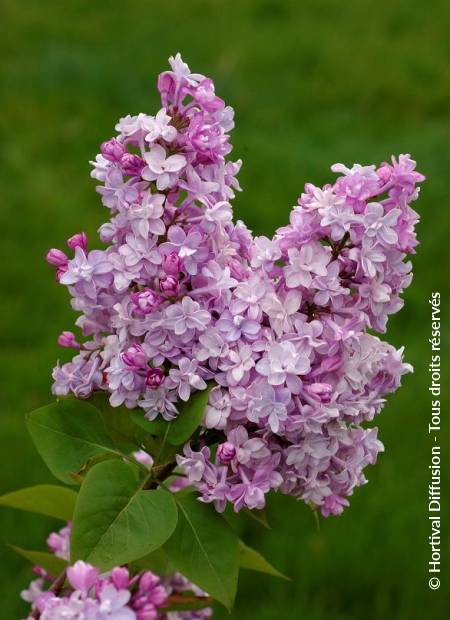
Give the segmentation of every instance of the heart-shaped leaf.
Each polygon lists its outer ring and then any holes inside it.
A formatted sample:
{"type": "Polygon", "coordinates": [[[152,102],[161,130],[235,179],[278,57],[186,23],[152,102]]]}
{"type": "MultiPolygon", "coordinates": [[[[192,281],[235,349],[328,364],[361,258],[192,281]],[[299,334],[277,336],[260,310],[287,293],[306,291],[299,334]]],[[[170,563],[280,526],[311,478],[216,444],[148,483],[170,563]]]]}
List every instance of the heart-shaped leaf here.
{"type": "Polygon", "coordinates": [[[139,409],[140,410],[134,410],[131,415],[134,422],[136,424],[142,429],[148,433],[157,437],[162,437],[166,433],[169,422],[165,420],[162,416],[159,416],[153,420],[148,420],[145,416],[143,410],[139,409]]]}
{"type": "Polygon", "coordinates": [[[72,490],[61,486],[53,485],[38,485],[7,493],[0,497],[0,505],[6,506],[44,515],[67,521],[71,520],[73,515],[77,494],[72,490]]]}
{"type": "Polygon", "coordinates": [[[125,406],[113,407],[109,404],[108,393],[97,391],[89,398],[89,403],[93,404],[99,411],[104,421],[107,432],[115,444],[123,444],[127,449],[132,450],[136,445],[135,434],[136,436],[136,426],[132,416],[132,411],[125,406]]]}
{"type": "Polygon", "coordinates": [[[290,579],[284,575],[275,568],[257,551],[248,546],[240,540],[239,543],[239,552],[240,560],[239,558],[240,567],[251,570],[264,573],[288,580],[290,579]]]}
{"type": "Polygon", "coordinates": [[[27,426],[38,451],[53,474],[65,483],[72,484],[76,481],[76,475],[90,459],[103,455],[115,456],[122,456],[120,452],[114,445],[107,432],[100,412],[93,406],[86,402],[74,399],[65,399],[33,411],[27,417],[27,426]]]}
{"type": "Polygon", "coordinates": [[[173,535],[165,545],[164,548],[174,566],[189,579],[198,586],[205,590],[211,596],[223,604],[230,610],[233,604],[236,592],[239,562],[238,539],[236,535],[226,522],[222,519],[211,505],[201,503],[192,494],[181,497],[174,495],[179,511],[178,525],[173,535]]]}
{"type": "Polygon", "coordinates": [[[67,562],[51,553],[47,552],[27,550],[14,545],[9,545],[10,548],[33,564],[41,567],[53,577],[57,577],[64,569],[67,565],[67,562]]]}
{"type": "Polygon", "coordinates": [[[103,570],[107,570],[115,566],[131,562],[159,548],[172,535],[177,523],[177,510],[172,494],[163,489],[153,490],[144,490],[132,467],[119,460],[109,460],[96,465],[89,471],[80,490],[74,513],[71,542],[71,562],[81,559],[89,562],[103,570]]]}
{"type": "Polygon", "coordinates": [[[175,572],[175,568],[171,564],[167,554],[163,548],[160,548],[155,551],[138,559],[132,563],[132,567],[138,572],[144,570],[150,570],[160,576],[166,576],[175,572]]]}

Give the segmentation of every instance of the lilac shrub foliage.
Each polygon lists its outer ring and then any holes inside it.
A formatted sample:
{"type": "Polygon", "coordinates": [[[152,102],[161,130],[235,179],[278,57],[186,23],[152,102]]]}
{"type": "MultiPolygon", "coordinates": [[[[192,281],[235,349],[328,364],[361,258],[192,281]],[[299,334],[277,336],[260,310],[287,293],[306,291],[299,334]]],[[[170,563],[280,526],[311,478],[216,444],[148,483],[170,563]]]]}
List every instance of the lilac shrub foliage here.
{"type": "Polygon", "coordinates": [[[195,392],[212,386],[201,429],[217,432],[218,449],[189,441],[176,457],[178,465],[198,491],[201,502],[213,503],[219,512],[230,502],[235,510],[263,508],[270,489],[289,494],[320,510],[324,516],[341,514],[355,488],[367,482],[364,471],[383,449],[375,427],[368,426],[384,406],[386,395],[398,389],[402,375],[413,369],[402,360],[403,349],[398,350],[373,334],[386,332],[388,316],[403,307],[402,292],[411,282],[411,264],[407,259],[417,244],[414,228],[419,216],[409,205],[420,195],[417,184],[424,179],[407,154],[375,166],[331,166],[337,180],[320,188],[308,182],[290,215],[289,225],[278,229],[272,239],[253,235],[241,220],[233,224],[230,202],[240,188],[236,177],[242,162],[229,160],[233,110],[216,95],[212,80],[190,70],[178,54],[157,81],[163,108],[155,115],[124,116],[116,126],[116,135],[102,145],[91,172],[110,218],[98,231],[106,249],[89,249],[83,232],[68,240],[73,257],[54,249],[46,257],[56,269],[57,281],[68,288],[83,338],[81,343],[71,331],[61,334],[59,344],[78,350],[73,360],[54,369],[53,393],[59,397],[72,393],[83,400],[97,390],[108,393],[111,405],[139,409],[148,420],[177,418],[179,406],[195,392]]]}

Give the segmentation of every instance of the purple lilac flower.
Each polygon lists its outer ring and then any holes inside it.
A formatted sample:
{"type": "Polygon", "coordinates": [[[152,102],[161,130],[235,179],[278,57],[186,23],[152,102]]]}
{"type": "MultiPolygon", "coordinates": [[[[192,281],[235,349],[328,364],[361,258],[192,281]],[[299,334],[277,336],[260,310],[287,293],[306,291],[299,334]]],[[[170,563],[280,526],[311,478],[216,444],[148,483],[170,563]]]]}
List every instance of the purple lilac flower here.
{"type": "MultiPolygon", "coordinates": [[[[40,577],[30,583],[29,587],[21,593],[22,599],[31,605],[29,618],[39,617],[44,620],[73,620],[82,618],[86,620],[169,620],[166,610],[172,595],[178,596],[186,591],[201,599],[209,596],[179,573],[173,573],[162,578],[150,571],[144,571],[132,576],[127,568],[118,566],[101,575],[95,567],[83,561],[78,561],[67,568],[67,583],[60,593],[53,593],[50,587],[53,578],[42,568],[38,566],[34,567],[35,571],[40,577]]],[[[47,541],[64,540],[64,547],[68,549],[64,559],[68,559],[70,552],[70,527],[66,526],[59,532],[52,533],[47,541]]],[[[196,611],[182,611],[182,620],[193,620],[212,617],[212,611],[209,607],[196,611]]],[[[49,551],[55,554],[55,547],[49,544],[49,551]]]]}
{"type": "Polygon", "coordinates": [[[415,251],[417,241],[414,229],[419,217],[411,205],[419,196],[418,184],[424,180],[407,154],[377,166],[334,164],[335,181],[319,187],[307,182],[286,224],[271,237],[253,236],[242,222],[233,223],[231,201],[240,189],[236,176],[243,162],[228,160],[234,111],[217,96],[212,80],[191,71],[178,54],[170,59],[170,69],[159,76],[160,109],[155,117],[144,113],[124,117],[116,124],[116,135],[103,144],[92,166],[102,204],[109,210],[109,219],[99,230],[107,249],[87,251],[87,241],[81,232],[68,241],[76,256],[70,260],[63,251],[52,249],[46,258],[56,270],[58,282],[68,287],[84,343],[64,331],[59,344],[79,348],[72,361],[55,367],[53,393],[87,398],[96,389],[108,393],[112,406],[140,407],[147,418],[176,419],[179,402],[212,384],[201,427],[219,433],[221,450],[199,453],[187,446],[177,460],[203,500],[222,510],[229,501],[235,509],[263,507],[267,493],[274,489],[319,507],[323,515],[339,514],[356,488],[366,482],[364,471],[383,448],[374,429],[367,426],[382,409],[387,395],[399,388],[402,376],[413,369],[402,361],[403,352],[367,332],[385,333],[389,316],[403,307],[402,294],[413,278],[407,254],[415,251]]]}

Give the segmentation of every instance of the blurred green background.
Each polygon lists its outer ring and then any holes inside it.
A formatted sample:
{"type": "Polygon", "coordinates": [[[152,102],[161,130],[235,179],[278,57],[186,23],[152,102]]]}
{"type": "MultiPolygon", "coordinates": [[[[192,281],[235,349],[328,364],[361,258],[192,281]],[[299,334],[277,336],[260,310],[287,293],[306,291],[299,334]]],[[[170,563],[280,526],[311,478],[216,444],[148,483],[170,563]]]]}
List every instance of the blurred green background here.
{"type": "MultiPolygon", "coordinates": [[[[450,3],[446,0],[353,1],[307,0],[128,1],[2,0],[0,71],[2,100],[0,185],[2,194],[0,259],[2,295],[1,328],[0,492],[51,479],[27,437],[23,413],[49,401],[50,371],[59,354],[55,339],[61,330],[71,328],[74,319],[65,292],[54,284],[52,271],[42,259],[50,246],[62,247],[68,235],[84,229],[92,239],[106,215],[89,176],[88,160],[94,157],[101,141],[111,136],[116,119],[128,113],[157,111],[155,80],[170,55],[180,50],[192,69],[214,77],[218,93],[236,108],[235,155],[245,159],[240,178],[244,191],[235,201],[235,212],[257,233],[268,233],[286,222],[290,208],[307,180],[320,184],[330,179],[329,165],[335,162],[380,162],[394,153],[411,152],[428,178],[417,206],[423,217],[418,231],[422,242],[414,261],[415,279],[406,296],[406,307],[390,321],[389,339],[397,346],[406,345],[407,360],[415,365],[416,375],[405,377],[403,389],[390,399],[378,422],[386,452],[368,473],[370,484],[356,491],[351,508],[339,519],[322,520],[320,532],[306,507],[289,498],[275,497],[268,507],[272,531],[248,525],[247,539],[294,580],[285,582],[252,573],[243,574],[233,618],[267,620],[448,619],[450,598],[449,424],[443,413],[443,525],[441,590],[432,593],[427,587],[428,525],[426,510],[430,442],[427,432],[430,399],[427,391],[430,323],[428,298],[432,290],[440,290],[448,304],[449,273],[450,73],[450,3]]],[[[30,568],[3,545],[0,567],[1,619],[13,620],[25,613],[17,594],[30,578],[30,568]]],[[[1,510],[0,531],[2,541],[38,549],[54,523],[23,513],[1,510]]],[[[445,335],[446,357],[450,352],[448,329],[445,335]]],[[[218,620],[228,616],[218,609],[218,620]]]]}

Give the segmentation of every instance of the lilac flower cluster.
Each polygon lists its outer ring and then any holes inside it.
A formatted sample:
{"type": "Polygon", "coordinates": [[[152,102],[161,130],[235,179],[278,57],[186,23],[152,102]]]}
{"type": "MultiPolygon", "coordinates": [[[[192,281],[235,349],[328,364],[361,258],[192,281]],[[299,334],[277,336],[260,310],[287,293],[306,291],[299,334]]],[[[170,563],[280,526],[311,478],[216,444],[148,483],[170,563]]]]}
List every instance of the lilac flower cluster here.
{"type": "MultiPolygon", "coordinates": [[[[183,602],[183,597],[187,595],[200,602],[207,597],[206,593],[177,573],[167,577],[160,578],[150,571],[143,571],[132,577],[126,567],[117,567],[102,575],[91,565],[82,561],[78,561],[68,568],[58,590],[45,587],[54,579],[41,567],[35,566],[34,571],[38,576],[21,595],[24,600],[31,604],[31,614],[28,620],[38,617],[42,620],[74,620],[78,618],[86,620],[199,620],[212,617],[212,609],[207,607],[192,611],[167,611],[171,604],[183,602]]],[[[68,561],[70,550],[70,524],[59,532],[51,534],[47,541],[48,548],[55,556],[68,561]]]]}
{"type": "Polygon", "coordinates": [[[163,107],[155,117],[144,114],[122,118],[116,126],[118,135],[102,145],[92,176],[100,182],[98,191],[112,218],[100,228],[100,240],[110,245],[104,250],[87,250],[87,238],[82,232],[67,241],[75,256],[70,259],[61,250],[50,250],[48,260],[57,270],[57,281],[69,287],[73,308],[81,313],[76,323],[87,340],[81,345],[71,332],[62,332],[59,343],[79,350],[71,362],[55,367],[53,392],[58,396],[71,392],[84,399],[97,389],[109,392],[111,406],[141,407],[146,417],[172,419],[178,415],[177,404],[213,381],[202,429],[215,429],[223,437],[213,457],[208,445],[188,444],[176,459],[205,502],[213,502],[220,512],[229,501],[235,508],[263,509],[267,492],[274,488],[320,508],[324,516],[341,513],[355,487],[365,483],[364,467],[374,463],[383,446],[377,438],[377,429],[365,427],[383,407],[385,396],[399,387],[401,376],[413,369],[402,361],[402,353],[366,330],[384,332],[388,316],[402,308],[401,293],[411,280],[411,263],[405,260],[417,243],[414,230],[419,215],[409,206],[418,196],[417,184],[424,179],[407,154],[377,166],[332,166],[338,180],[321,188],[307,183],[287,226],[278,230],[273,238],[253,236],[242,222],[233,223],[230,202],[239,186],[235,176],[242,163],[225,160],[231,149],[228,132],[233,126],[233,111],[216,96],[212,80],[191,72],[178,54],[157,81],[163,107]]]}

